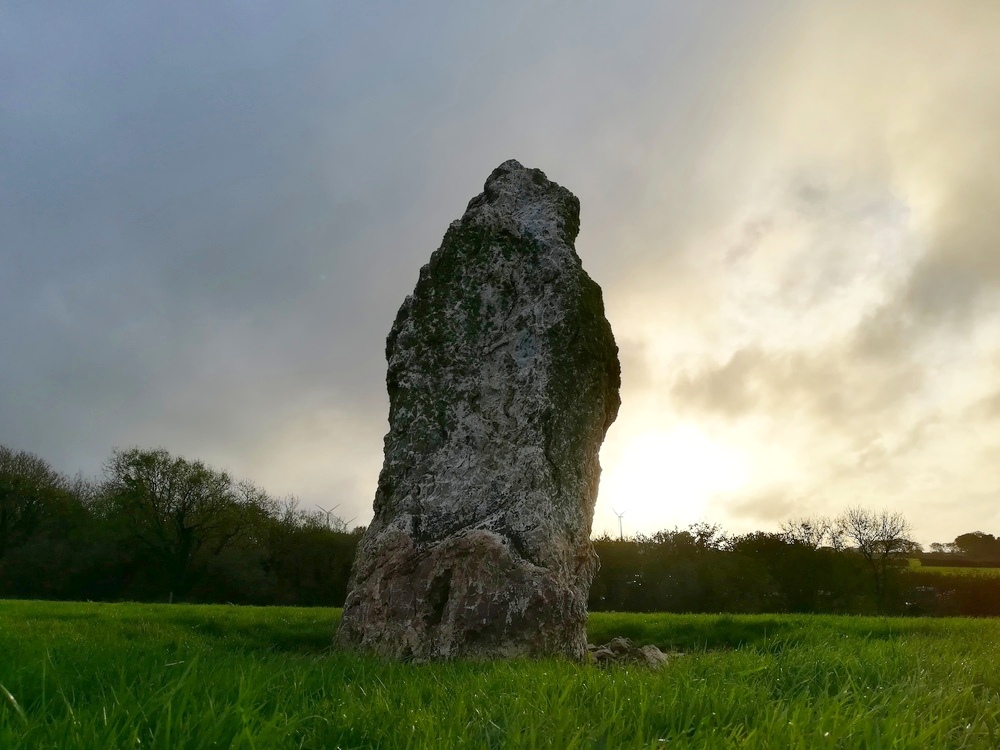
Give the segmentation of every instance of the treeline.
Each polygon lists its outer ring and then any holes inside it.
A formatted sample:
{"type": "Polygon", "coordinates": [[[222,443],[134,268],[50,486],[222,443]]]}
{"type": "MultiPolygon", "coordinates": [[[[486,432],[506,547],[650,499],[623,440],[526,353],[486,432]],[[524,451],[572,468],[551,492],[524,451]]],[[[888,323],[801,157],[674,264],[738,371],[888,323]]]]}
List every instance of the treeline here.
{"type": "MultiPolygon", "coordinates": [[[[176,457],[161,449],[115,450],[99,479],[69,478],[53,470],[42,458],[0,446],[0,596],[23,598],[210,602],[338,606],[343,603],[353,558],[363,529],[348,530],[341,520],[321,511],[301,509],[293,499],[276,499],[251,482],[238,480],[201,462],[176,457]]],[[[801,519],[784,523],[780,531],[730,535],[710,524],[623,539],[601,537],[594,542],[602,563],[591,590],[590,609],[644,612],[784,612],[1000,615],[1000,577],[944,575],[908,569],[908,558],[919,556],[925,565],[1000,562],[1000,540],[981,531],[963,535],[947,545],[935,544],[927,555],[910,538],[909,524],[899,513],[850,508],[835,519],[801,519]]]]}
{"type": "Polygon", "coordinates": [[[900,513],[852,507],[835,519],[821,518],[786,521],[777,533],[761,532],[730,536],[717,526],[700,523],[687,529],[616,541],[605,536],[595,543],[604,564],[592,590],[591,607],[635,611],[709,612],[884,613],[906,611],[907,587],[903,572],[907,557],[920,549],[910,538],[910,526],[900,513]]]}
{"type": "Polygon", "coordinates": [[[592,610],[755,613],[772,612],[919,615],[936,616],[1000,616],[1000,576],[990,574],[944,575],[932,569],[938,564],[959,567],[1000,565],[1000,540],[980,531],[961,535],[953,543],[932,545],[932,553],[925,553],[910,538],[910,527],[901,514],[853,507],[834,519],[802,519],[783,523],[780,531],[728,536],[718,526],[699,524],[689,528],[618,540],[605,536],[594,541],[602,564],[591,591],[590,606],[592,610]],[[911,568],[910,560],[918,559],[924,568],[911,568]]]}
{"type": "Polygon", "coordinates": [[[53,470],[46,461],[34,455],[0,446],[0,596],[51,599],[229,602],[246,604],[341,605],[359,535],[325,514],[299,508],[294,500],[275,499],[249,481],[239,481],[200,462],[175,457],[163,450],[115,450],[99,480],[71,479],[53,470]]]}
{"type": "Polygon", "coordinates": [[[991,534],[979,531],[959,535],[952,543],[931,543],[930,552],[921,556],[922,564],[932,566],[936,565],[970,567],[1000,567],[1000,539],[991,534]]]}
{"type": "Polygon", "coordinates": [[[666,531],[622,540],[603,537],[594,541],[602,565],[591,588],[590,609],[644,612],[800,612],[855,613],[892,609],[902,587],[896,568],[888,568],[881,588],[887,593],[879,603],[868,566],[862,556],[845,550],[816,546],[776,533],[759,532],[727,538],[717,527],[702,525],[685,530],[666,531]]]}

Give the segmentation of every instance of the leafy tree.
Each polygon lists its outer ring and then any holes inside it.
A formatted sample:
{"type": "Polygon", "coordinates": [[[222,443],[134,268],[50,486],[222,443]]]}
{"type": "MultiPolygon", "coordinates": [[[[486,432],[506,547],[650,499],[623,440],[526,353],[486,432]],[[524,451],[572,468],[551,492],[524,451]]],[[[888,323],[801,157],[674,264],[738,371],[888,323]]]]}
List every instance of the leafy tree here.
{"type": "Polygon", "coordinates": [[[9,595],[59,597],[70,595],[76,582],[85,574],[86,555],[79,554],[87,542],[81,530],[89,526],[90,518],[86,505],[90,498],[91,487],[79,477],[72,481],[56,471],[44,460],[33,454],[0,446],[0,593],[9,595]]]}
{"type": "Polygon", "coordinates": [[[267,515],[266,494],[247,483],[235,483],[227,473],[214,470],[203,463],[172,456],[164,449],[147,450],[134,448],[127,450],[116,450],[106,464],[103,507],[105,517],[124,522],[124,530],[162,571],[164,579],[173,595],[184,596],[204,572],[207,561],[217,556],[252,528],[254,520],[267,515]]]}
{"type": "Polygon", "coordinates": [[[0,559],[11,549],[23,543],[37,533],[65,521],[67,517],[81,510],[80,503],[74,496],[69,480],[63,475],[53,470],[47,462],[33,454],[0,446],[0,559]]]}
{"type": "Polygon", "coordinates": [[[816,612],[853,611],[858,608],[859,589],[863,587],[867,574],[858,557],[820,544],[824,537],[813,533],[818,526],[810,521],[806,534],[788,534],[791,523],[783,524],[784,531],[780,533],[753,532],[733,539],[728,547],[730,551],[750,564],[762,566],[776,585],[778,594],[768,605],[768,611],[816,612]]]}
{"type": "Polygon", "coordinates": [[[638,544],[632,539],[620,539],[606,534],[594,540],[594,546],[600,560],[600,566],[590,590],[589,607],[594,610],[617,611],[628,611],[633,590],[641,588],[641,579],[638,544]]]}
{"type": "Polygon", "coordinates": [[[994,535],[979,531],[959,535],[954,542],[955,547],[962,555],[978,560],[992,560],[1000,558],[1000,541],[994,535]]]}
{"type": "Polygon", "coordinates": [[[293,499],[285,503],[279,516],[273,519],[269,525],[266,568],[274,576],[276,585],[275,602],[309,605],[341,606],[346,596],[350,572],[363,528],[348,532],[344,521],[324,512],[300,509],[293,499]]]}

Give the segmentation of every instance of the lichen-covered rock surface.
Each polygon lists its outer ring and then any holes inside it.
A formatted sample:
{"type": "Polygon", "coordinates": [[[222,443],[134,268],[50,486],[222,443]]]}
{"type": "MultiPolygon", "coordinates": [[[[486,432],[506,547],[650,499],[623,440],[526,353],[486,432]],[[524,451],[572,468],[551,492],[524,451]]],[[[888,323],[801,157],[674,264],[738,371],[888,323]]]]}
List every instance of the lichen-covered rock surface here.
{"type": "Polygon", "coordinates": [[[604,311],[600,288],[583,269],[573,244],[579,229],[579,200],[540,172],[510,160],[497,168],[420,272],[415,291],[403,302],[387,340],[389,423],[372,521],[359,547],[339,633],[340,643],[391,657],[421,660],[556,655],[584,659],[587,594],[598,563],[589,538],[600,473],[598,450],[619,408],[620,371],[615,341],[604,311]]]}

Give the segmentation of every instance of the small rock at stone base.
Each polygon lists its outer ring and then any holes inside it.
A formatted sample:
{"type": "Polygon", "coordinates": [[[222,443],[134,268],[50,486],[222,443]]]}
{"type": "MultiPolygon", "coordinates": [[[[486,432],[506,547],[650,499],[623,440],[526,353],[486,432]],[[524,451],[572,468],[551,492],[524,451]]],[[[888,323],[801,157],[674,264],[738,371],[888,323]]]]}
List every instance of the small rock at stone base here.
{"type": "Polygon", "coordinates": [[[652,644],[635,647],[629,639],[624,637],[616,637],[606,644],[597,647],[590,655],[595,665],[604,667],[614,665],[639,665],[655,670],[664,666],[671,657],[652,644]]]}
{"type": "Polygon", "coordinates": [[[668,659],[667,655],[654,645],[646,645],[638,648],[638,655],[643,663],[650,668],[657,669],[667,663],[668,659]]]}

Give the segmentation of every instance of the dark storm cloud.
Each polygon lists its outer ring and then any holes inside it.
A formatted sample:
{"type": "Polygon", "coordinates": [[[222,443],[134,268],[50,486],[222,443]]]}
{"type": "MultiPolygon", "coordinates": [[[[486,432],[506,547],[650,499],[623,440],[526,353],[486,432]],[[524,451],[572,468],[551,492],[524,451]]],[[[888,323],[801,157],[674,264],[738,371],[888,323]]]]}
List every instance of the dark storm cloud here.
{"type": "MultiPolygon", "coordinates": [[[[310,501],[353,492],[351,513],[369,513],[385,421],[383,341],[399,304],[446,229],[496,165],[513,155],[600,201],[587,198],[590,237],[599,237],[600,222],[638,190],[632,170],[643,158],[642,146],[624,163],[619,146],[656,132],[659,124],[635,115],[648,105],[667,112],[670,103],[648,98],[644,88],[663,80],[663,51],[690,64],[706,54],[697,42],[714,15],[695,8],[635,4],[626,27],[612,7],[571,13],[557,4],[512,3],[491,8],[330,3],[216,5],[184,2],[154,6],[120,3],[7,5],[0,24],[0,221],[5,249],[0,258],[0,381],[0,441],[41,454],[62,470],[94,472],[114,445],[156,444],[274,483],[269,489],[306,493],[310,501]]],[[[595,257],[590,267],[614,267],[616,259],[595,257]]]]}
{"type": "MultiPolygon", "coordinates": [[[[154,425],[186,420],[189,434],[242,443],[306,394],[330,392],[366,413],[381,408],[378,360],[390,313],[373,299],[385,276],[412,270],[392,268],[390,246],[367,248],[385,214],[406,214],[401,202],[419,183],[406,170],[388,180],[388,165],[401,154],[378,112],[388,112],[385,96],[398,90],[401,107],[418,94],[401,91],[383,67],[359,77],[357,50],[377,28],[378,18],[360,9],[345,20],[321,5],[271,11],[250,6],[228,10],[197,4],[103,9],[27,5],[5,14],[3,68],[13,74],[5,79],[0,139],[7,145],[0,160],[5,252],[0,330],[7,345],[0,419],[5,438],[42,453],[62,468],[93,467],[113,444],[156,439],[154,425]],[[372,132],[360,148],[356,136],[368,125],[372,132]]],[[[392,57],[392,48],[382,38],[377,50],[392,57]]]]}

